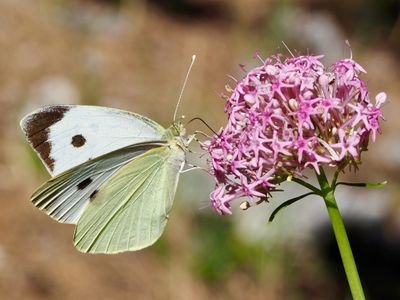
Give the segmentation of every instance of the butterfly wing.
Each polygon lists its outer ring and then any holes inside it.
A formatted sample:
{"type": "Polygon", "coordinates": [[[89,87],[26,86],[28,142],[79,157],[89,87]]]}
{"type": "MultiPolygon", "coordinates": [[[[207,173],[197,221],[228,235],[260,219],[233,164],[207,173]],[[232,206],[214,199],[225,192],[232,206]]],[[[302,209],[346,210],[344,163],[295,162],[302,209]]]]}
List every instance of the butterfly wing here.
{"type": "Polygon", "coordinates": [[[37,110],[22,119],[21,126],[29,142],[41,159],[52,176],[58,175],[67,170],[97,157],[132,144],[150,141],[161,140],[165,129],[155,122],[143,116],[125,111],[105,107],[78,105],[55,105],[45,107],[37,110]]]}
{"type": "Polygon", "coordinates": [[[57,221],[64,223],[76,224],[84,208],[87,204],[95,195],[101,186],[113,175],[125,165],[137,156],[142,154],[151,149],[165,145],[161,142],[135,144],[106,154],[68,170],[57,176],[51,179],[36,190],[30,200],[40,209],[57,221]]]}
{"type": "Polygon", "coordinates": [[[74,243],[79,251],[93,253],[116,253],[126,251],[138,250],[153,244],[161,235],[168,219],[168,214],[172,206],[180,171],[184,163],[185,156],[183,150],[175,146],[168,145],[164,147],[154,148],[137,157],[122,168],[102,187],[86,207],[77,224],[74,236],[74,243]]]}

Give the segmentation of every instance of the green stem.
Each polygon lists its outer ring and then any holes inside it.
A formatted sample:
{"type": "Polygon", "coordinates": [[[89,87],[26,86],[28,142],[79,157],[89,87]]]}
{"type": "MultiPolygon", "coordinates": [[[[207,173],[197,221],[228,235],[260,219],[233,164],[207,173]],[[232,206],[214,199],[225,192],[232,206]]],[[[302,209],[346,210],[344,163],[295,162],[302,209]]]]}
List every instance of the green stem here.
{"type": "Polygon", "coordinates": [[[364,294],[354,259],[352,252],[343,221],[334,196],[334,187],[330,186],[323,169],[321,167],[321,174],[316,174],[321,188],[323,198],[327,207],[333,229],[340,253],[351,292],[352,296],[354,300],[365,300],[364,294]]]}

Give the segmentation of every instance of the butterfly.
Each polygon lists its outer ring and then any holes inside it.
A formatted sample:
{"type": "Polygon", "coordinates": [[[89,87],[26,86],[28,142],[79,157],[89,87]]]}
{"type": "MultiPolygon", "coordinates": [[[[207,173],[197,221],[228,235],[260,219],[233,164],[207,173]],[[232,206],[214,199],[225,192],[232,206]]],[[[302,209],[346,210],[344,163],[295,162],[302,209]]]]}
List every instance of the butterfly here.
{"type": "MultiPolygon", "coordinates": [[[[154,121],[141,115],[121,110],[106,107],[79,105],[54,105],[41,108],[25,116],[21,121],[21,127],[29,143],[41,159],[52,178],[37,189],[30,198],[33,204],[58,222],[76,225],[73,240],[75,247],[80,251],[86,253],[115,253],[138,250],[154,244],[162,233],[168,220],[180,174],[185,164],[185,156],[191,139],[186,136],[184,127],[181,121],[175,121],[169,128],[165,128],[154,121]]],[[[179,103],[189,73],[195,57],[193,56],[178,102],[179,103]]],[[[174,116],[175,120],[178,104],[174,116]]]]}

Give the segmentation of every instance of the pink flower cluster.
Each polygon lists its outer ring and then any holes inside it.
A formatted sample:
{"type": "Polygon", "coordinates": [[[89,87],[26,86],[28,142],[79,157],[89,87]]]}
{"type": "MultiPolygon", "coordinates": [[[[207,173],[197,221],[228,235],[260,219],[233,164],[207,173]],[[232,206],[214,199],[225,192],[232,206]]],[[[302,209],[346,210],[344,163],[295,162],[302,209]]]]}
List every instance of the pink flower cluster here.
{"type": "Polygon", "coordinates": [[[284,59],[281,54],[267,58],[261,66],[253,69],[241,80],[237,84],[227,99],[225,110],[228,115],[228,125],[210,140],[202,145],[211,154],[212,170],[216,180],[216,187],[211,196],[212,207],[220,214],[231,214],[231,201],[240,197],[249,196],[248,205],[252,205],[260,199],[266,199],[269,192],[276,190],[276,184],[289,176],[302,176],[300,172],[309,167],[314,168],[318,174],[321,165],[337,166],[356,165],[360,162],[360,153],[366,149],[371,132],[373,142],[380,131],[379,121],[383,118],[380,108],[386,99],[386,93],[378,93],[375,105],[370,102],[366,85],[358,76],[366,71],[352,59],[341,59],[327,69],[321,62],[322,56],[301,56],[284,59]]]}

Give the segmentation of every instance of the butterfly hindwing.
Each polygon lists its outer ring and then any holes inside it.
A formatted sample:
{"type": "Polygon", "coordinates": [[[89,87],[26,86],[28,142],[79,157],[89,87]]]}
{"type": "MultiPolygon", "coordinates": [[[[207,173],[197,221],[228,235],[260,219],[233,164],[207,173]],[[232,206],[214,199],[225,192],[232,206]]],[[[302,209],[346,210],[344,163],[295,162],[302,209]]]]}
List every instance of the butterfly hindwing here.
{"type": "Polygon", "coordinates": [[[157,142],[137,144],[123,148],[101,156],[66,171],[50,180],[44,184],[33,194],[31,199],[35,206],[42,210],[54,219],[60,222],[65,223],[76,224],[88,202],[94,197],[102,185],[114,174],[133,159],[138,156],[153,148],[162,146],[163,142],[157,142]]]}
{"type": "Polygon", "coordinates": [[[116,109],[96,106],[74,105],[52,105],[37,110],[22,119],[21,126],[29,142],[41,159],[52,176],[58,175],[65,171],[97,157],[132,144],[150,141],[160,140],[165,130],[162,126],[144,116],[116,109]]]}
{"type": "Polygon", "coordinates": [[[123,167],[104,184],[85,208],[76,226],[74,237],[74,243],[79,251],[93,253],[116,253],[126,251],[138,250],[153,244],[161,235],[168,219],[168,214],[172,206],[180,171],[184,163],[185,156],[184,151],[175,145],[169,145],[150,150],[135,158],[123,167]]]}

